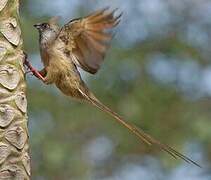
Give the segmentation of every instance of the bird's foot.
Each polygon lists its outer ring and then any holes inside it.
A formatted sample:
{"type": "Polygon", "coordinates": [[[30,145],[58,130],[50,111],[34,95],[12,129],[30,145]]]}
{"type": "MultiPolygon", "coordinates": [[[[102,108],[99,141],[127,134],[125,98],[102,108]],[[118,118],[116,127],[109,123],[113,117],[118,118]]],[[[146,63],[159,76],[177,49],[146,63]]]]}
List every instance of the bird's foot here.
{"type": "Polygon", "coordinates": [[[44,82],[45,82],[45,79],[38,70],[35,69],[28,60],[27,55],[28,54],[24,53],[25,57],[24,59],[24,63],[25,67],[29,70],[28,71],[27,70],[25,74],[31,73],[36,77],[44,82]]]}
{"type": "Polygon", "coordinates": [[[52,79],[50,78],[48,77],[50,76],[45,76],[43,80],[43,84],[44,83],[47,85],[53,84],[54,83],[52,79]]]}

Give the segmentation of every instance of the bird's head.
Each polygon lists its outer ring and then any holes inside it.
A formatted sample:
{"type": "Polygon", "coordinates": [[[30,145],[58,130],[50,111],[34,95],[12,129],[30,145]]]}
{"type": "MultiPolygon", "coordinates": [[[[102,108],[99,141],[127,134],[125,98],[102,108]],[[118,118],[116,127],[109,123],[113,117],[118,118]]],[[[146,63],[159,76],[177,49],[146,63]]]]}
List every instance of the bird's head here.
{"type": "Polygon", "coordinates": [[[48,43],[56,38],[56,37],[59,32],[58,20],[59,17],[55,17],[51,18],[48,22],[40,23],[35,24],[34,26],[38,31],[40,35],[40,40],[42,44],[42,42],[44,43],[48,43]]]}
{"type": "Polygon", "coordinates": [[[44,33],[46,31],[50,31],[51,29],[51,28],[49,23],[38,23],[33,26],[40,32],[38,33],[44,33]]]}

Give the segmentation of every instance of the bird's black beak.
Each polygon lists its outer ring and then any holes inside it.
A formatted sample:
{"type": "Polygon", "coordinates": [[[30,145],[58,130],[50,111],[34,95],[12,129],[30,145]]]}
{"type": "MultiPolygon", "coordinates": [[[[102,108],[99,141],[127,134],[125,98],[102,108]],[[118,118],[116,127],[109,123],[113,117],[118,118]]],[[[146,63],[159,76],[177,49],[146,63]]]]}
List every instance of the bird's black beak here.
{"type": "Polygon", "coordinates": [[[39,30],[41,28],[41,24],[34,24],[34,27],[39,30]]]}

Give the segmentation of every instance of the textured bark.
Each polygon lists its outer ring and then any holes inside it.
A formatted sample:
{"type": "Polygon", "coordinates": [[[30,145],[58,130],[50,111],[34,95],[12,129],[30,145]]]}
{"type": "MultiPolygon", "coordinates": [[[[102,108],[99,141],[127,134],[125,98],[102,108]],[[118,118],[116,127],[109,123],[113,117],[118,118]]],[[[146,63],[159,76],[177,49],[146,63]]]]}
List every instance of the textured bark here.
{"type": "Polygon", "coordinates": [[[24,74],[23,61],[24,57],[22,49],[22,45],[21,32],[18,20],[19,18],[18,8],[19,8],[19,0],[0,0],[0,180],[21,180],[30,179],[30,158],[28,154],[29,148],[29,142],[27,124],[27,104],[25,92],[26,92],[26,87],[24,74]]]}

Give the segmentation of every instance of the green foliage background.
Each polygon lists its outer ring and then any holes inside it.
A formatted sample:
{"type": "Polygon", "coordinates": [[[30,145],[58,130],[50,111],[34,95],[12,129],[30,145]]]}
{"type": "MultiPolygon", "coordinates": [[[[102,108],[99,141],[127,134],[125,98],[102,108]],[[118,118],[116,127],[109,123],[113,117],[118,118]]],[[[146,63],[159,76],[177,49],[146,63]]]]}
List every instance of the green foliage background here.
{"type": "MultiPolygon", "coordinates": [[[[201,92],[204,86],[200,84],[200,73],[210,67],[210,53],[206,44],[199,47],[180,37],[183,32],[177,29],[192,21],[187,16],[187,11],[174,15],[181,17],[182,21],[169,26],[168,32],[163,35],[153,33],[143,40],[138,40],[134,43],[124,46],[128,42],[120,39],[124,38],[117,33],[124,28],[131,28],[126,26],[121,26],[116,30],[117,36],[114,40],[101,70],[96,76],[83,73],[84,78],[97,97],[114,110],[136,125],[163,142],[168,144],[180,151],[187,154],[200,163],[204,163],[207,169],[207,164],[210,160],[211,148],[210,142],[211,134],[210,94],[201,92]],[[168,76],[171,77],[171,71],[164,76],[168,81],[157,78],[150,72],[148,67],[157,69],[156,58],[161,55],[168,63],[173,64],[173,69],[176,74],[173,80],[168,80],[168,76]],[[199,71],[193,71],[184,85],[180,83],[178,67],[191,67],[196,63],[199,71]],[[193,82],[195,79],[196,85],[186,83],[193,82]]],[[[53,180],[64,179],[110,179],[115,179],[113,175],[118,173],[120,168],[125,164],[134,163],[144,167],[145,158],[153,157],[154,161],[151,162],[150,167],[154,164],[164,174],[161,179],[168,178],[168,174],[175,168],[190,166],[179,160],[174,160],[167,154],[154,147],[150,147],[141,142],[124,128],[118,124],[110,117],[94,108],[65,97],[53,87],[47,86],[32,77],[28,77],[28,103],[32,160],[33,179],[49,179],[53,180]],[[97,137],[106,137],[111,143],[113,148],[111,153],[106,159],[95,162],[87,155],[87,148],[97,137]]],[[[34,15],[29,7],[31,1],[24,0],[21,5],[22,27],[26,52],[31,53],[32,64],[41,67],[38,56],[38,35],[32,24],[48,19],[48,15],[34,15]]],[[[75,9],[75,16],[85,14],[91,11],[90,9],[96,9],[95,2],[90,0],[83,3],[75,9]]],[[[159,177],[156,170],[155,179],[159,177]]],[[[192,10],[188,5],[186,10],[192,10]]],[[[98,147],[97,152],[103,151],[98,147]]],[[[127,13],[123,17],[123,24],[127,13]]],[[[157,30],[163,32],[162,27],[157,30]]],[[[37,0],[34,4],[42,2],[37,0]]],[[[128,20],[133,21],[133,16],[128,20]]],[[[137,175],[137,179],[143,178],[137,175]]],[[[49,3],[48,12],[51,7],[49,3]]],[[[207,26],[207,31],[211,31],[207,26]]],[[[127,36],[132,35],[128,32],[127,36]]],[[[182,176],[186,177],[185,172],[182,176]]]]}

